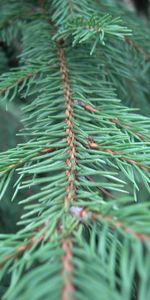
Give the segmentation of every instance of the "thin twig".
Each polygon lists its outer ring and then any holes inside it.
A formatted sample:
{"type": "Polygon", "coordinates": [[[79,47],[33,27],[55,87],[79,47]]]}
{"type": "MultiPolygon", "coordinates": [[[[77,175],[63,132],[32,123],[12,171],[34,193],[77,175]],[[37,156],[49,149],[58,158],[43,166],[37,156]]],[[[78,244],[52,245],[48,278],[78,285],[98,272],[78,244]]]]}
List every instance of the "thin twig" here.
{"type": "MultiPolygon", "coordinates": [[[[8,165],[4,171],[0,171],[0,175],[3,175],[9,172],[14,169],[14,170],[21,166],[28,161],[26,158],[22,158],[20,159],[16,162],[14,164],[10,164],[9,167],[8,165]]],[[[32,157],[30,155],[29,160],[31,160],[31,158],[37,157],[41,155],[41,154],[45,154],[53,152],[57,149],[54,148],[47,148],[43,149],[38,151],[39,152],[34,153],[32,157]]]]}
{"type": "Polygon", "coordinates": [[[145,166],[141,164],[142,163],[136,161],[132,159],[128,159],[127,157],[124,157],[122,153],[118,151],[114,151],[111,149],[105,149],[101,147],[96,143],[95,143],[93,138],[90,136],[88,139],[88,143],[87,145],[89,148],[99,150],[105,153],[107,153],[111,155],[112,157],[116,157],[121,160],[126,162],[134,166],[137,166],[143,170],[148,172],[150,171],[150,167],[149,166],[145,166]]]}
{"type": "Polygon", "coordinates": [[[114,229],[120,229],[124,232],[128,234],[141,242],[146,242],[150,243],[150,236],[145,234],[136,232],[130,227],[125,224],[121,221],[117,219],[110,215],[104,215],[100,213],[87,211],[85,208],[73,206],[71,207],[70,208],[70,213],[73,217],[77,219],[84,224],[86,224],[90,221],[94,222],[97,221],[101,221],[107,223],[108,223],[108,225],[114,229]]]}

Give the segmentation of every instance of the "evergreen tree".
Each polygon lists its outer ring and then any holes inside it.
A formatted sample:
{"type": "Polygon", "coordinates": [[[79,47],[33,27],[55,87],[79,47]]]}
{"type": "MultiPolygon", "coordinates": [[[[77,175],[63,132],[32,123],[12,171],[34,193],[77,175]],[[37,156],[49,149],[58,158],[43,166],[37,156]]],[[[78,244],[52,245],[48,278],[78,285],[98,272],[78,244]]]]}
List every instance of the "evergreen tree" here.
{"type": "MultiPolygon", "coordinates": [[[[0,153],[0,191],[1,205],[13,201],[8,207],[16,215],[17,228],[6,230],[1,226],[0,241],[0,259],[1,297],[5,300],[60,300],[136,300],[150,300],[150,207],[149,196],[150,146],[149,131],[150,127],[149,116],[150,57],[149,46],[149,21],[138,17],[119,1],[111,0],[50,0],[32,1],[1,0],[0,39],[0,58],[2,74],[0,78],[0,101],[9,108],[13,101],[22,116],[24,125],[19,134],[22,140],[19,144],[0,153]],[[6,192],[14,184],[10,193],[6,192]]],[[[8,129],[12,128],[13,120],[9,118],[8,129]]]]}

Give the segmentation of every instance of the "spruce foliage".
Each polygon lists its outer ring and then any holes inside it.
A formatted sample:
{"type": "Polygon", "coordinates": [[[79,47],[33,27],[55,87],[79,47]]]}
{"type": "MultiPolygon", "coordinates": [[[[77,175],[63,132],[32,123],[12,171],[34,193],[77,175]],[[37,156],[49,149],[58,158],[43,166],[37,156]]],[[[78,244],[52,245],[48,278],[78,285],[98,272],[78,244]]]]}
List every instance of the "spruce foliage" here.
{"type": "Polygon", "coordinates": [[[117,1],[113,0],[60,0],[22,1],[10,0],[6,2],[1,0],[0,39],[3,44],[13,48],[17,58],[17,66],[8,70],[7,59],[1,46],[0,57],[1,66],[0,89],[0,101],[9,108],[12,101],[20,106],[24,127],[19,134],[25,141],[0,154],[0,198],[4,204],[6,200],[7,191],[13,180],[13,191],[9,198],[22,214],[17,220],[18,228],[15,233],[0,231],[0,264],[1,294],[3,300],[49,300],[100,300],[141,300],[150,299],[150,202],[148,201],[150,188],[150,156],[149,87],[150,82],[149,21],[138,17],[117,1]]]}

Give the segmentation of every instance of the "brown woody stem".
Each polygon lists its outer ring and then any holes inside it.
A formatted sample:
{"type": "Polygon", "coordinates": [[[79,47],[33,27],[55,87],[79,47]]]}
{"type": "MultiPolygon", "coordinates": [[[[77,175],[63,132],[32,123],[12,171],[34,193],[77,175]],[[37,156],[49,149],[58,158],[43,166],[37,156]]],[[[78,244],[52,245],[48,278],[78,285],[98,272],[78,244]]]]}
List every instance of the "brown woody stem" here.
{"type": "Polygon", "coordinates": [[[61,48],[59,44],[58,43],[57,52],[60,65],[60,68],[62,79],[64,94],[65,102],[65,106],[66,122],[67,126],[66,133],[67,142],[69,150],[68,151],[68,157],[66,161],[67,167],[68,167],[66,173],[66,174],[68,181],[66,188],[66,195],[64,204],[65,208],[69,202],[73,202],[75,198],[76,190],[75,180],[76,174],[75,165],[76,167],[76,150],[75,143],[74,124],[74,120],[73,107],[74,101],[72,98],[70,84],[68,76],[68,72],[67,68],[64,54],[64,50],[61,48]]]}

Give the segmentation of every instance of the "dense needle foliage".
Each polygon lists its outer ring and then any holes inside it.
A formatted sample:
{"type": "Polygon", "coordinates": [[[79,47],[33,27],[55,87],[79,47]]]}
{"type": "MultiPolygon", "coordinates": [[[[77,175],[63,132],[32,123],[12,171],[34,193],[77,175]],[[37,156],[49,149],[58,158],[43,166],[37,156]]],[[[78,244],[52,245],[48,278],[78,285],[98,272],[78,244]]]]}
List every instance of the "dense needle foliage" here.
{"type": "MultiPolygon", "coordinates": [[[[0,73],[0,102],[8,108],[16,106],[23,120],[23,127],[20,132],[22,143],[0,154],[0,196],[2,205],[11,202],[10,209],[15,208],[17,227],[16,232],[1,229],[0,238],[0,259],[1,297],[5,300],[60,300],[136,300],[150,300],[150,204],[149,200],[150,142],[149,100],[150,82],[149,21],[143,18],[139,19],[134,12],[131,12],[118,1],[112,0],[58,0],[32,1],[1,0],[0,39],[0,73]],[[11,62],[7,62],[9,50],[13,49],[11,62]],[[8,190],[13,183],[13,191],[8,194],[8,190]]],[[[12,122],[10,117],[8,125],[11,129],[12,122]]]]}

